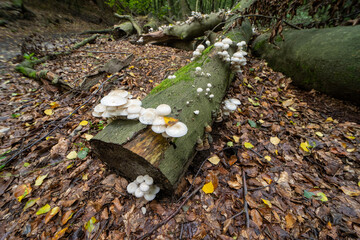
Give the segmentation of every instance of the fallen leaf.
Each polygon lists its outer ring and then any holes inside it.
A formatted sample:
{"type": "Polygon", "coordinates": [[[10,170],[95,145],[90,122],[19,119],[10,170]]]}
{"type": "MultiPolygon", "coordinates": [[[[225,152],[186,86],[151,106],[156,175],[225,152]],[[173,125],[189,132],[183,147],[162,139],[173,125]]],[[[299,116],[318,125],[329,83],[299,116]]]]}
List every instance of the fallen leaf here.
{"type": "Polygon", "coordinates": [[[52,102],[48,105],[50,105],[52,109],[53,109],[60,106],[57,102],[52,102]]]}
{"type": "Polygon", "coordinates": [[[332,117],[328,117],[325,121],[326,122],[333,122],[334,121],[332,117]]]}
{"type": "Polygon", "coordinates": [[[84,120],[80,122],[79,125],[84,126],[86,126],[88,123],[88,121],[84,120]]]}
{"type": "Polygon", "coordinates": [[[69,211],[65,212],[66,213],[62,215],[61,220],[62,225],[65,225],[68,221],[69,220],[71,219],[74,213],[74,211],[72,210],[67,210],[69,211]]]}
{"type": "Polygon", "coordinates": [[[53,110],[51,109],[46,109],[44,112],[45,114],[49,116],[53,115],[53,110]]]}
{"type": "Polygon", "coordinates": [[[319,197],[319,201],[320,199],[323,203],[324,202],[328,201],[328,199],[326,195],[322,192],[318,192],[317,195],[319,197]]]}
{"type": "Polygon", "coordinates": [[[213,193],[214,191],[215,190],[212,182],[208,182],[210,183],[206,183],[202,188],[203,191],[207,194],[213,193]]]}
{"type": "Polygon", "coordinates": [[[36,215],[39,215],[49,212],[51,208],[49,204],[47,204],[45,205],[39,209],[36,213],[36,215]]]}
{"type": "Polygon", "coordinates": [[[78,158],[77,157],[77,152],[76,151],[72,151],[65,157],[70,160],[78,158]]]}
{"type": "Polygon", "coordinates": [[[163,117],[166,125],[169,126],[171,126],[178,122],[180,120],[170,117],[163,117]]]}
{"type": "Polygon", "coordinates": [[[271,161],[271,157],[267,155],[263,157],[265,158],[263,159],[265,159],[270,162],[271,161]]]}
{"type": "Polygon", "coordinates": [[[94,136],[86,133],[85,132],[84,136],[87,141],[90,141],[94,136]]]}
{"type": "Polygon", "coordinates": [[[357,149],[354,148],[350,148],[352,149],[347,149],[347,153],[348,151],[350,153],[355,151],[357,149]]]}
{"type": "Polygon", "coordinates": [[[320,137],[323,137],[323,133],[319,132],[315,132],[316,135],[320,137]]]}
{"type": "Polygon", "coordinates": [[[254,147],[251,143],[247,142],[244,142],[244,147],[248,149],[250,149],[254,147]]]}
{"type": "Polygon", "coordinates": [[[344,186],[341,186],[340,188],[346,195],[351,196],[358,196],[360,195],[360,191],[359,189],[355,189],[349,186],[348,187],[344,186]]]}
{"type": "Polygon", "coordinates": [[[34,198],[36,199],[32,199],[27,202],[26,203],[23,209],[23,211],[24,211],[29,208],[36,204],[36,202],[41,198],[34,198]]]}
{"type": "Polygon", "coordinates": [[[77,157],[81,159],[85,159],[88,154],[89,150],[89,148],[85,147],[83,148],[82,149],[82,150],[77,153],[77,157]]]}
{"type": "Polygon", "coordinates": [[[278,145],[280,143],[280,139],[277,137],[270,137],[270,142],[274,145],[278,145]]]}
{"type": "Polygon", "coordinates": [[[240,189],[242,187],[240,183],[239,182],[235,180],[233,181],[230,180],[228,181],[227,182],[230,188],[236,189],[240,189]]]}
{"type": "Polygon", "coordinates": [[[47,224],[51,219],[53,217],[60,211],[60,208],[58,207],[54,207],[54,208],[50,210],[52,211],[49,211],[45,217],[45,224],[47,224]]]}
{"type": "Polygon", "coordinates": [[[53,236],[52,240],[57,240],[63,237],[66,232],[68,228],[67,226],[66,228],[62,229],[56,233],[54,237],[53,236]]]}
{"type": "Polygon", "coordinates": [[[43,182],[43,181],[47,176],[49,174],[45,174],[47,175],[38,176],[35,182],[35,186],[40,186],[43,182]]]}
{"type": "Polygon", "coordinates": [[[296,223],[296,218],[290,213],[288,213],[285,217],[286,223],[286,227],[287,229],[291,229],[293,228],[295,223],[296,223]]]}
{"type": "Polygon", "coordinates": [[[209,159],[208,157],[208,161],[215,165],[216,165],[220,162],[220,158],[216,155],[211,156],[209,159]]]}
{"type": "Polygon", "coordinates": [[[85,229],[90,233],[94,230],[95,226],[94,225],[97,221],[95,217],[92,217],[85,225],[85,229]]]}
{"type": "Polygon", "coordinates": [[[262,198],[261,199],[264,203],[264,204],[270,208],[272,208],[272,205],[270,201],[262,198]]]}
{"type": "Polygon", "coordinates": [[[14,193],[15,198],[16,197],[19,202],[29,194],[31,193],[32,189],[29,183],[25,184],[23,184],[17,187],[14,193]]]}
{"type": "Polygon", "coordinates": [[[285,107],[287,107],[292,105],[293,103],[294,105],[294,100],[293,99],[289,99],[285,101],[281,104],[285,107]]]}
{"type": "Polygon", "coordinates": [[[235,143],[239,143],[240,137],[234,135],[233,138],[235,142],[235,143]]]}
{"type": "Polygon", "coordinates": [[[303,151],[308,152],[309,152],[308,146],[309,146],[308,142],[307,141],[305,142],[301,142],[300,147],[303,151]]]}

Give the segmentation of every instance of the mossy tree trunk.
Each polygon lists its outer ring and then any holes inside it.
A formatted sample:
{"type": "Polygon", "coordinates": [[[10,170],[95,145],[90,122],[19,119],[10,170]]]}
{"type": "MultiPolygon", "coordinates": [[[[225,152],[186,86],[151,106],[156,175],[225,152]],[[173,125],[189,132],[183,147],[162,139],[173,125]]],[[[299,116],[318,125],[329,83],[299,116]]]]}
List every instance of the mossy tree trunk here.
{"type": "MultiPolygon", "coordinates": [[[[202,57],[182,68],[176,74],[176,79],[166,79],[158,86],[143,100],[143,107],[147,108],[152,107],[154,108],[163,103],[169,104],[174,112],[170,116],[178,119],[186,124],[189,132],[184,136],[173,140],[174,144],[170,144],[168,140],[157,134],[153,133],[151,129],[137,121],[123,120],[117,120],[111,123],[90,141],[94,152],[112,169],[117,171],[122,175],[133,181],[139,175],[148,174],[155,178],[155,184],[160,185],[163,190],[172,191],[188,167],[195,152],[196,140],[204,136],[204,127],[212,123],[213,116],[219,108],[233,75],[230,70],[230,64],[225,63],[216,56],[217,50],[210,48],[204,50],[202,57]],[[208,83],[212,83],[211,92],[215,97],[211,100],[203,93],[198,95],[196,89],[200,87],[206,89],[208,83]],[[195,76],[195,69],[199,65],[205,73],[210,73],[211,77],[195,76]],[[195,115],[194,110],[199,110],[199,114],[195,115]],[[186,104],[187,100],[191,104],[186,104]]],[[[249,41],[252,34],[250,22],[244,22],[240,30],[232,32],[231,38],[236,41],[249,41]]]]}
{"type": "Polygon", "coordinates": [[[352,101],[360,105],[360,25],[355,26],[339,27],[323,29],[295,30],[289,30],[283,32],[285,38],[284,42],[279,36],[275,41],[276,46],[268,43],[268,35],[263,35],[257,38],[253,45],[253,50],[256,55],[266,59],[274,70],[282,72],[293,79],[293,83],[306,89],[314,89],[338,98],[352,101]]]}

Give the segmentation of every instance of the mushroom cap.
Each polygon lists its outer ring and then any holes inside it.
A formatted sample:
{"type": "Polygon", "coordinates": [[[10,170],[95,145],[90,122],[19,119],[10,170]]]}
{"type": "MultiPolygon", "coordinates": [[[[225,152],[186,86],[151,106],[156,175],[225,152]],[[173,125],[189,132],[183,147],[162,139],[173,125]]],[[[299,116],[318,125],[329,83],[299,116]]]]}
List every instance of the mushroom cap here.
{"type": "Polygon", "coordinates": [[[193,54],[194,57],[200,56],[202,54],[198,51],[194,51],[193,54]]]}
{"type": "Polygon", "coordinates": [[[152,124],[153,126],[158,125],[163,125],[167,124],[165,122],[165,120],[163,116],[157,116],[154,120],[152,124]]]}
{"type": "Polygon", "coordinates": [[[157,116],[156,114],[156,110],[152,108],[147,108],[149,109],[145,109],[140,112],[139,121],[143,124],[147,125],[151,125],[157,116]]]}
{"type": "Polygon", "coordinates": [[[113,116],[110,111],[106,111],[102,113],[102,117],[107,118],[109,118],[113,116]]]}
{"type": "Polygon", "coordinates": [[[237,53],[236,51],[233,55],[233,57],[240,58],[242,58],[244,56],[243,52],[238,51],[237,53]]]}
{"type": "Polygon", "coordinates": [[[210,90],[210,88],[206,88],[206,91],[209,92],[210,90]]]}
{"type": "Polygon", "coordinates": [[[152,125],[151,129],[156,133],[161,133],[165,132],[166,128],[167,129],[166,125],[152,125]]]}
{"type": "Polygon", "coordinates": [[[130,114],[130,112],[127,116],[127,119],[135,119],[139,118],[140,114],[139,116],[139,113],[134,113],[130,114]]]}
{"type": "Polygon", "coordinates": [[[210,94],[212,95],[209,95],[209,98],[214,98],[214,94],[210,94]]]}
{"type": "Polygon", "coordinates": [[[113,110],[111,114],[115,116],[126,116],[128,115],[127,108],[122,108],[118,109],[114,111],[113,110]]]}
{"type": "Polygon", "coordinates": [[[106,111],[106,106],[105,106],[100,103],[101,104],[99,104],[94,107],[94,111],[96,112],[100,112],[101,113],[105,111],[106,111]]]}
{"type": "Polygon", "coordinates": [[[205,43],[208,47],[211,43],[208,39],[205,43]]]}
{"type": "Polygon", "coordinates": [[[136,196],[134,197],[140,198],[144,196],[144,192],[140,190],[142,189],[138,188],[137,188],[134,194],[136,196]]]}
{"type": "Polygon", "coordinates": [[[142,184],[140,183],[144,182],[144,176],[143,175],[139,175],[134,182],[139,183],[137,184],[142,184]]]}
{"type": "Polygon", "coordinates": [[[226,110],[233,111],[235,111],[237,107],[237,105],[229,101],[226,101],[225,104],[225,106],[224,106],[226,110]]]}
{"type": "Polygon", "coordinates": [[[231,45],[233,41],[229,38],[226,38],[222,40],[222,43],[231,45]]]}
{"type": "Polygon", "coordinates": [[[136,182],[132,182],[128,184],[127,187],[127,192],[130,194],[136,193],[135,192],[138,187],[137,183],[136,182]]]}
{"type": "Polygon", "coordinates": [[[123,107],[129,107],[127,106],[134,105],[141,106],[142,104],[141,100],[137,99],[130,99],[126,102],[128,103],[123,107]]]}
{"type": "Polygon", "coordinates": [[[121,89],[117,89],[110,91],[110,93],[106,96],[119,96],[124,98],[128,96],[129,94],[130,93],[126,91],[121,89]]]}
{"type": "Polygon", "coordinates": [[[152,194],[146,193],[144,195],[145,200],[150,201],[154,200],[156,196],[156,194],[152,194]]]}
{"type": "Polygon", "coordinates": [[[212,85],[213,84],[209,83],[208,82],[207,87],[211,88],[209,87],[212,87],[212,85]]]}
{"type": "Polygon", "coordinates": [[[195,110],[194,113],[194,114],[198,115],[200,111],[199,110],[195,110]]]}
{"type": "Polygon", "coordinates": [[[222,48],[225,50],[229,49],[230,45],[228,44],[224,44],[222,48]]]}
{"type": "Polygon", "coordinates": [[[147,182],[142,182],[144,183],[141,183],[139,187],[141,191],[146,192],[150,189],[150,188],[148,184],[145,183],[147,182]]]}
{"type": "Polygon", "coordinates": [[[199,93],[203,92],[203,89],[201,88],[197,88],[197,92],[199,93]]]}
{"type": "Polygon", "coordinates": [[[132,104],[134,105],[130,105],[127,107],[127,111],[129,114],[133,114],[137,113],[135,114],[140,114],[140,112],[142,108],[141,106],[137,105],[136,105],[132,104]]]}
{"type": "Polygon", "coordinates": [[[100,112],[93,111],[92,114],[92,116],[97,117],[102,117],[102,113],[100,112]]]}
{"type": "Polygon", "coordinates": [[[240,100],[234,98],[230,98],[232,99],[229,99],[229,101],[236,105],[240,105],[241,104],[240,100]]]}
{"type": "Polygon", "coordinates": [[[165,132],[170,136],[173,137],[180,137],[184,136],[188,132],[188,128],[187,127],[184,123],[180,122],[177,122],[177,123],[171,126],[167,127],[165,132]]]}
{"type": "Polygon", "coordinates": [[[221,42],[217,42],[213,45],[216,47],[222,48],[224,44],[221,42]]]}
{"type": "Polygon", "coordinates": [[[160,116],[165,116],[171,113],[171,107],[169,105],[165,104],[160,104],[156,109],[156,114],[160,116]]]}
{"type": "Polygon", "coordinates": [[[158,186],[154,185],[153,184],[150,188],[149,192],[147,193],[153,194],[157,194],[160,190],[160,188],[158,186]]]}
{"type": "Polygon", "coordinates": [[[201,67],[196,67],[195,70],[197,72],[201,71],[201,67]]]}
{"type": "Polygon", "coordinates": [[[101,99],[101,104],[105,106],[120,106],[126,104],[128,100],[126,98],[118,96],[111,96],[107,95],[101,99]]]}
{"type": "Polygon", "coordinates": [[[205,49],[204,45],[201,44],[197,46],[197,49],[201,51],[203,51],[205,49]]]}
{"type": "Polygon", "coordinates": [[[153,178],[148,175],[145,175],[144,177],[145,183],[149,185],[149,186],[153,184],[153,178]]]}

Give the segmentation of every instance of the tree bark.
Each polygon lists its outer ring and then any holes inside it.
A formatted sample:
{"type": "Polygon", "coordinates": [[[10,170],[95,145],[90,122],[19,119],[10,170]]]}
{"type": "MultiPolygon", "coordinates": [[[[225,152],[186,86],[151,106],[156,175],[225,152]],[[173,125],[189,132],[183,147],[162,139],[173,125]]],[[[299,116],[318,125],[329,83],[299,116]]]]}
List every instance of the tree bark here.
{"type": "Polygon", "coordinates": [[[212,30],[215,28],[221,28],[224,21],[226,17],[221,13],[213,13],[206,18],[199,21],[196,20],[190,24],[178,25],[173,26],[163,31],[159,31],[142,35],[143,39],[143,44],[150,43],[161,43],[170,41],[175,39],[180,40],[189,40],[198,37],[203,36],[205,31],[212,30]]]}
{"type": "Polygon", "coordinates": [[[125,36],[129,36],[134,32],[134,28],[132,23],[129,21],[125,22],[124,22],[118,25],[115,25],[113,29],[112,34],[114,38],[116,40],[121,38],[125,36]]]}
{"type": "Polygon", "coordinates": [[[253,45],[253,50],[256,55],[266,59],[274,70],[282,72],[293,79],[293,83],[306,89],[315,89],[319,91],[341,99],[349,100],[359,105],[360,103],[360,49],[360,26],[355,26],[339,27],[323,29],[295,30],[288,30],[283,32],[284,36],[284,42],[279,36],[275,40],[276,47],[268,42],[269,35],[264,35],[257,38],[253,45]]]}
{"type": "Polygon", "coordinates": [[[135,29],[136,29],[138,35],[141,35],[142,33],[142,28],[140,26],[135,20],[132,16],[128,15],[120,15],[116,13],[114,13],[114,17],[115,16],[121,19],[125,19],[130,21],[135,29]]]}
{"type": "MultiPolygon", "coordinates": [[[[124,120],[117,120],[111,123],[91,140],[91,144],[94,151],[111,169],[115,170],[128,179],[133,180],[139,175],[148,174],[153,177],[155,183],[168,192],[172,192],[187,169],[195,153],[195,147],[197,140],[204,137],[204,126],[211,125],[213,116],[219,108],[233,75],[230,70],[230,65],[219,59],[216,54],[217,50],[210,47],[203,52],[201,57],[178,71],[174,80],[166,79],[158,86],[142,101],[144,108],[155,107],[163,103],[169,104],[174,111],[170,116],[180,120],[188,126],[188,133],[184,136],[173,140],[173,145],[159,134],[155,134],[150,128],[136,121],[124,120]],[[213,99],[209,100],[204,93],[198,95],[196,89],[200,87],[206,89],[208,82],[212,84],[210,93],[215,95],[213,99]],[[194,71],[199,65],[205,73],[211,73],[211,79],[204,76],[196,76],[194,71]],[[193,114],[195,110],[201,111],[198,115],[193,114]],[[191,104],[186,104],[187,100],[191,104]]],[[[237,42],[242,40],[249,41],[252,34],[250,22],[244,22],[240,30],[233,30],[230,37],[237,42]]]]}

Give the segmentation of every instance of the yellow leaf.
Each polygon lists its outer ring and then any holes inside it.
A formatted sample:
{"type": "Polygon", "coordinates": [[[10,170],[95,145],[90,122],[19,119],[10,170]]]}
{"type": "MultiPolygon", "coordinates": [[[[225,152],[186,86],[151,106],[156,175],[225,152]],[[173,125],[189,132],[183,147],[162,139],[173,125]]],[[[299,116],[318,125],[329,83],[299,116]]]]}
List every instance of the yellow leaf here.
{"type": "Polygon", "coordinates": [[[326,195],[322,192],[318,192],[316,195],[321,198],[318,199],[321,200],[323,202],[329,201],[328,200],[328,199],[326,195]]]}
{"type": "Polygon", "coordinates": [[[234,135],[233,138],[235,142],[235,143],[239,143],[240,137],[234,135]]]}
{"type": "Polygon", "coordinates": [[[25,123],[26,128],[27,127],[31,126],[31,124],[27,123],[25,123]]]}
{"type": "Polygon", "coordinates": [[[73,167],[74,163],[69,164],[66,168],[67,169],[69,169],[73,167]]]}
{"type": "Polygon", "coordinates": [[[206,183],[203,187],[202,190],[207,194],[213,193],[214,191],[215,190],[212,182],[208,182],[210,183],[206,183]]]}
{"type": "Polygon", "coordinates": [[[43,182],[43,181],[47,176],[49,174],[45,174],[47,175],[38,176],[35,182],[35,186],[40,186],[43,182]]]}
{"type": "Polygon", "coordinates": [[[86,126],[88,123],[88,121],[84,120],[82,121],[81,121],[79,125],[84,126],[86,126]]]}
{"type": "Polygon", "coordinates": [[[45,140],[53,139],[55,137],[49,136],[45,138],[47,139],[45,140]]]}
{"type": "Polygon", "coordinates": [[[315,132],[316,135],[320,137],[323,137],[323,133],[319,132],[315,132]]]}
{"type": "Polygon", "coordinates": [[[29,194],[32,192],[32,189],[29,183],[27,184],[23,184],[17,187],[14,193],[14,195],[18,200],[19,202],[29,194]]]}
{"type": "Polygon", "coordinates": [[[53,240],[57,240],[61,238],[63,238],[61,237],[65,235],[63,234],[65,234],[67,229],[69,228],[67,227],[63,229],[59,231],[58,231],[52,239],[53,240]]]}
{"type": "Polygon", "coordinates": [[[168,126],[171,126],[178,122],[180,120],[170,117],[164,117],[165,124],[168,126]]]}
{"type": "Polygon", "coordinates": [[[35,203],[41,198],[35,198],[37,199],[32,199],[27,202],[26,203],[23,210],[24,211],[29,208],[33,206],[34,204],[35,206],[35,203]]]}
{"type": "Polygon", "coordinates": [[[135,77],[134,73],[130,72],[130,74],[129,72],[130,76],[135,77]]]}
{"type": "Polygon", "coordinates": [[[348,136],[350,135],[347,136],[345,137],[351,140],[354,140],[356,138],[353,136],[348,136]]]}
{"type": "Polygon", "coordinates": [[[58,207],[54,207],[54,208],[50,210],[52,211],[49,211],[45,217],[45,224],[47,224],[51,219],[53,217],[60,211],[60,208],[58,207]]]}
{"type": "Polygon", "coordinates": [[[90,141],[93,137],[94,136],[86,133],[84,135],[86,140],[90,141]]]}
{"type": "Polygon", "coordinates": [[[51,102],[50,105],[52,109],[53,109],[60,106],[57,102],[51,102]]]}
{"type": "Polygon", "coordinates": [[[332,117],[328,117],[325,121],[326,122],[333,122],[334,121],[332,117]]]}
{"type": "Polygon", "coordinates": [[[354,189],[356,188],[343,186],[339,188],[347,195],[350,196],[359,196],[360,194],[360,190],[358,189],[354,189]]]}
{"type": "Polygon", "coordinates": [[[266,206],[269,206],[267,207],[272,208],[272,205],[270,201],[268,200],[262,199],[262,200],[266,206]]]}
{"type": "Polygon", "coordinates": [[[36,215],[39,215],[49,212],[51,208],[49,204],[47,204],[45,205],[39,209],[36,213],[36,215]]]}
{"type": "Polygon", "coordinates": [[[66,158],[71,160],[72,159],[76,159],[77,157],[77,152],[75,151],[71,151],[66,157],[66,158]]]}
{"type": "Polygon", "coordinates": [[[270,141],[273,145],[278,145],[280,143],[280,139],[277,137],[272,137],[271,136],[270,141]]]}
{"type": "Polygon", "coordinates": [[[260,119],[259,122],[259,123],[263,124],[264,122],[264,121],[260,119]]]}
{"type": "Polygon", "coordinates": [[[300,147],[303,151],[308,152],[309,152],[308,146],[309,146],[308,142],[306,141],[307,142],[302,142],[300,145],[300,147]]]}
{"type": "Polygon", "coordinates": [[[275,153],[277,156],[278,154],[278,150],[276,148],[275,153]]]}
{"type": "Polygon", "coordinates": [[[244,143],[245,148],[250,149],[254,147],[251,143],[247,142],[244,143]]]}
{"type": "Polygon", "coordinates": [[[289,107],[290,110],[294,112],[298,111],[292,107],[289,107]]]}
{"type": "Polygon", "coordinates": [[[86,181],[87,179],[88,181],[88,173],[82,175],[82,180],[86,181]]]}
{"type": "Polygon", "coordinates": [[[212,164],[216,165],[220,162],[220,158],[216,155],[211,156],[213,157],[208,158],[208,162],[209,160],[212,164]]]}
{"type": "Polygon", "coordinates": [[[130,66],[129,69],[133,69],[134,67],[135,66],[130,66]]]}
{"type": "Polygon", "coordinates": [[[292,105],[294,102],[294,100],[293,99],[289,99],[287,100],[282,103],[284,107],[288,107],[292,105]]]}
{"type": "Polygon", "coordinates": [[[44,112],[45,114],[49,116],[53,115],[53,110],[51,109],[46,109],[44,112]]]}
{"type": "Polygon", "coordinates": [[[271,157],[267,155],[267,156],[264,157],[266,160],[270,162],[271,161],[271,157]]]}
{"type": "Polygon", "coordinates": [[[150,83],[154,82],[152,81],[154,80],[149,80],[150,83]]]}
{"type": "Polygon", "coordinates": [[[90,233],[94,230],[95,226],[94,227],[94,223],[96,223],[96,221],[97,221],[95,217],[92,217],[85,225],[85,229],[90,233]]]}

